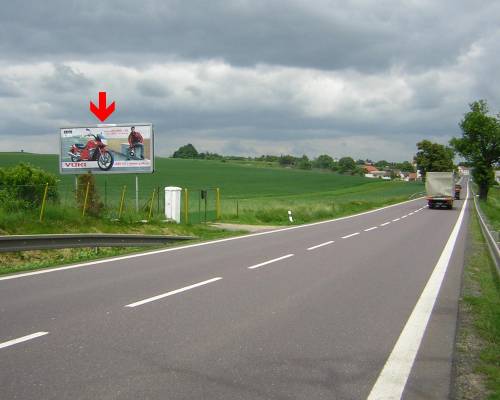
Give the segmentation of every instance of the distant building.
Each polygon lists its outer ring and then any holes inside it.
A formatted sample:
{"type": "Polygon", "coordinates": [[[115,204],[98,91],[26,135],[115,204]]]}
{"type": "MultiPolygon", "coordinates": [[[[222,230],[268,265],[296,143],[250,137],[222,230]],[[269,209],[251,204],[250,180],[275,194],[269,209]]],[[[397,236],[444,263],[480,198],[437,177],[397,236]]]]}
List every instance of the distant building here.
{"type": "Polygon", "coordinates": [[[364,165],[363,168],[366,174],[373,174],[375,172],[380,172],[377,168],[372,165],[364,165]]]}
{"type": "Polygon", "coordinates": [[[495,179],[498,184],[500,184],[500,170],[496,170],[495,173],[495,179]]]}
{"type": "Polygon", "coordinates": [[[406,180],[411,181],[415,181],[419,178],[418,173],[419,172],[412,172],[408,174],[408,179],[406,180]]]}

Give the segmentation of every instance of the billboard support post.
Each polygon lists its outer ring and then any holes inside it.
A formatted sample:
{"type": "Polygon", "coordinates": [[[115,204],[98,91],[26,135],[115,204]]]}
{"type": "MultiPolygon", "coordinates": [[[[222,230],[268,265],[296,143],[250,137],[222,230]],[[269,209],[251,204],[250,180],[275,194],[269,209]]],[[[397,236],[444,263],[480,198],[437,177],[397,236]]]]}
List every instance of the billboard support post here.
{"type": "Polygon", "coordinates": [[[139,182],[138,175],[135,175],[135,200],[136,212],[139,212],[139,182]]]}

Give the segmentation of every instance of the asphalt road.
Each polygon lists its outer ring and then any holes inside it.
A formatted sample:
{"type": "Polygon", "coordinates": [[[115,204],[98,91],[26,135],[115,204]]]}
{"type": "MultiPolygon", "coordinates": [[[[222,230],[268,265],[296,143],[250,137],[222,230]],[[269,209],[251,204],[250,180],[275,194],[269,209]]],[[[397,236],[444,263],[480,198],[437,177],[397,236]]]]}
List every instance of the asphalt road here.
{"type": "Polygon", "coordinates": [[[150,254],[38,274],[24,274],[14,279],[0,279],[0,399],[355,399],[396,398],[399,384],[404,399],[446,399],[449,393],[457,309],[469,211],[461,212],[464,201],[456,201],[454,210],[428,210],[421,199],[350,218],[150,254]],[[456,243],[446,245],[453,231],[458,232],[456,243]],[[433,287],[439,293],[435,305],[431,299],[433,287]],[[435,276],[440,268],[445,276],[442,282],[435,276]]]}

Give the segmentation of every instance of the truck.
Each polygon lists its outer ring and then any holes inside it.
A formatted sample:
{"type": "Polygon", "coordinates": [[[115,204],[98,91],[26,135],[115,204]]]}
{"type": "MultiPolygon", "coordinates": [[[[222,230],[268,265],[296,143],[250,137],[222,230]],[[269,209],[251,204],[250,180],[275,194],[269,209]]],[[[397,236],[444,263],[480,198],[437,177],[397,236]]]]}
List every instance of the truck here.
{"type": "Polygon", "coordinates": [[[428,206],[430,209],[439,208],[453,209],[453,202],[455,195],[455,177],[453,172],[426,172],[426,178],[425,185],[427,196],[428,206]]]}

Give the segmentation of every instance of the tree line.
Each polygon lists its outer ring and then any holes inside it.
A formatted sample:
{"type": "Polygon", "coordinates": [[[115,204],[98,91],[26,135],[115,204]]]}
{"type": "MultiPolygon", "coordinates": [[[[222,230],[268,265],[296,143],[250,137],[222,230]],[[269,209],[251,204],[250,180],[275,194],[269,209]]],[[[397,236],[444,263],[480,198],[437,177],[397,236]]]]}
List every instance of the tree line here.
{"type": "Polygon", "coordinates": [[[258,161],[263,162],[276,163],[283,167],[307,170],[314,169],[329,170],[341,173],[356,175],[361,175],[365,174],[364,165],[372,165],[381,170],[398,170],[404,172],[415,172],[415,168],[409,161],[399,162],[390,162],[385,160],[381,160],[374,162],[368,159],[366,160],[359,159],[355,161],[352,157],[343,157],[337,160],[327,154],[323,154],[311,159],[306,154],[299,157],[287,154],[285,155],[264,155],[255,157],[233,156],[224,156],[217,153],[203,152],[198,152],[194,146],[190,143],[181,147],[173,153],[173,158],[213,160],[230,161],[228,160],[245,161],[258,161]]]}

